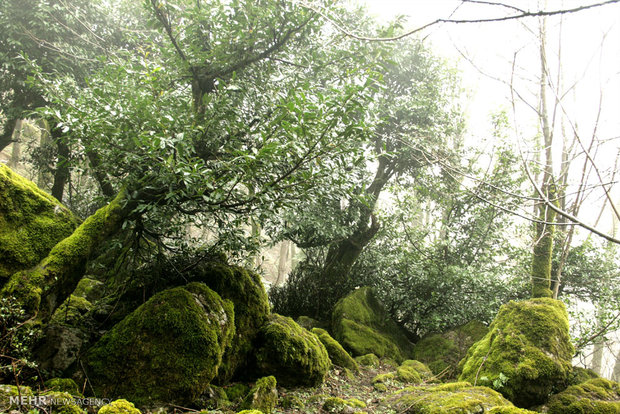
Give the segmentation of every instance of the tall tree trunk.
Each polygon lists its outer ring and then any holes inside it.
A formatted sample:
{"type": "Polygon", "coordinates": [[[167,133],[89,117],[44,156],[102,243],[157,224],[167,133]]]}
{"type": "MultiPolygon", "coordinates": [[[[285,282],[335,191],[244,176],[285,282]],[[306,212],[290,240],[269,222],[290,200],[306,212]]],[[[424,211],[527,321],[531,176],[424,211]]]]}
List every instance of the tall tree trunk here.
{"type": "Polygon", "coordinates": [[[291,243],[289,240],[285,240],[280,243],[277,272],[277,278],[273,286],[278,286],[283,283],[286,274],[290,268],[288,265],[290,261],[290,249],[291,243]]]}
{"type": "Polygon", "coordinates": [[[65,186],[69,178],[70,171],[69,170],[69,157],[70,153],[68,145],[62,140],[62,133],[60,129],[55,126],[50,131],[52,139],[57,144],[58,153],[58,157],[54,174],[54,181],[52,186],[51,193],[58,201],[62,202],[65,186]]]}
{"type": "Polygon", "coordinates": [[[4,122],[3,131],[0,137],[0,151],[7,147],[12,141],[13,133],[14,132],[17,120],[12,118],[9,118],[4,122]]]}
{"type": "Polygon", "coordinates": [[[12,140],[13,144],[12,149],[11,156],[8,164],[11,169],[16,169],[20,161],[21,155],[21,139],[23,123],[21,119],[16,121],[13,132],[12,136],[12,140]]]}
{"type": "Polygon", "coordinates": [[[613,381],[620,382],[620,349],[616,355],[616,359],[614,367],[611,378],[613,381]]]}

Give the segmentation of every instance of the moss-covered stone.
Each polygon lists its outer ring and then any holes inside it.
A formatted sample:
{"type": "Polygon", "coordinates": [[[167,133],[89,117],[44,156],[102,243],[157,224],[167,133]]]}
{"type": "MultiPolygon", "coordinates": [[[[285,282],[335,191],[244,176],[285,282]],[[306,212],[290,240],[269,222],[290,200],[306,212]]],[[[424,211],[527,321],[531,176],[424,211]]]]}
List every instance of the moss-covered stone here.
{"type": "Polygon", "coordinates": [[[370,353],[368,354],[356,357],[355,356],[355,360],[359,365],[373,367],[378,367],[380,363],[380,361],[378,357],[374,354],[370,353]]]}
{"type": "Polygon", "coordinates": [[[158,293],[115,326],[98,341],[87,353],[86,367],[89,378],[97,394],[109,398],[122,396],[141,404],[159,402],[187,404],[202,395],[209,383],[216,375],[225,350],[229,345],[234,333],[233,304],[222,298],[202,283],[191,283],[183,287],[174,288],[158,293]]]}
{"type": "Polygon", "coordinates": [[[403,364],[397,368],[396,374],[396,378],[401,382],[413,384],[418,384],[422,383],[423,379],[429,379],[432,375],[431,370],[422,363],[418,361],[412,360],[408,360],[403,362],[403,364]]]}
{"type": "Polygon", "coordinates": [[[324,329],[324,330],[328,328],[328,324],[325,323],[312,318],[307,316],[302,315],[297,318],[296,322],[301,326],[306,329],[310,331],[315,328],[324,329]]]}
{"type": "Polygon", "coordinates": [[[495,407],[502,406],[512,407],[512,404],[496,391],[486,387],[474,387],[465,381],[434,386],[418,386],[408,387],[396,393],[388,399],[388,404],[399,412],[416,413],[451,414],[462,414],[483,413],[495,407]]]}
{"type": "Polygon", "coordinates": [[[206,408],[210,410],[219,410],[226,409],[231,406],[231,402],[228,398],[226,391],[221,387],[211,384],[206,387],[206,389],[203,394],[197,399],[193,401],[193,405],[206,408]]]}
{"type": "Polygon", "coordinates": [[[513,407],[502,406],[504,407],[497,407],[493,408],[487,413],[491,414],[536,414],[536,412],[525,409],[512,406],[513,407]]]}
{"type": "Polygon", "coordinates": [[[359,371],[359,367],[357,363],[341,345],[334,339],[330,336],[328,332],[323,329],[317,328],[313,328],[312,331],[324,345],[333,364],[342,367],[358,372],[359,371]]]}
{"type": "Polygon", "coordinates": [[[344,411],[347,407],[358,408],[366,408],[366,404],[358,399],[352,398],[347,400],[337,397],[328,397],[324,402],[322,406],[322,410],[326,412],[335,413],[340,413],[344,411]]]}
{"type": "Polygon", "coordinates": [[[413,351],[413,357],[427,365],[435,375],[443,373],[442,378],[456,378],[458,375],[458,364],[466,355],[468,350],[474,343],[482,338],[488,331],[488,327],[480,322],[476,321],[471,322],[441,334],[432,334],[428,335],[415,344],[413,351]]]}
{"type": "Polygon", "coordinates": [[[17,174],[4,164],[0,163],[0,288],[4,285],[10,276],[19,271],[28,269],[39,263],[57,243],[71,234],[79,223],[78,219],[54,198],[40,189],[33,183],[17,174]]]}
{"type": "Polygon", "coordinates": [[[99,409],[98,414],[141,414],[140,410],[137,409],[132,402],[130,402],[124,399],[118,399],[108,404],[103,406],[99,409]]]}
{"type": "Polygon", "coordinates": [[[75,400],[73,396],[66,392],[50,391],[42,394],[40,397],[44,399],[43,405],[51,412],[61,414],[83,414],[84,412],[75,400]]]}
{"type": "Polygon", "coordinates": [[[276,379],[273,375],[272,376],[264,377],[257,380],[254,386],[245,398],[242,405],[242,408],[259,410],[265,414],[271,414],[274,410],[278,400],[278,393],[276,389],[276,379]]]}
{"type": "Polygon", "coordinates": [[[466,358],[462,363],[463,368],[460,380],[485,385],[496,385],[499,391],[516,405],[525,408],[543,403],[553,391],[566,385],[571,371],[571,363],[573,348],[570,342],[567,312],[562,302],[547,298],[538,298],[520,302],[511,302],[502,306],[488,333],[479,341],[470,348],[466,358]]]}
{"type": "Polygon", "coordinates": [[[286,395],[281,398],[280,402],[280,406],[285,409],[303,409],[305,406],[304,402],[298,397],[294,395],[286,395]]]}
{"type": "Polygon", "coordinates": [[[396,374],[392,372],[388,372],[390,373],[377,374],[372,380],[372,384],[383,383],[393,380],[396,378],[396,374]]]}
{"type": "Polygon", "coordinates": [[[51,322],[56,324],[76,327],[80,326],[81,319],[94,307],[87,299],[75,295],[71,295],[54,313],[52,317],[51,322]]]}
{"type": "Polygon", "coordinates": [[[251,409],[253,410],[243,410],[237,413],[238,414],[264,414],[264,413],[258,410],[257,410],[251,409]]]}
{"type": "Polygon", "coordinates": [[[8,412],[12,410],[26,408],[30,408],[30,405],[23,406],[19,406],[16,404],[11,404],[11,397],[30,397],[34,396],[34,395],[30,387],[24,386],[16,387],[18,386],[12,385],[0,384],[0,412],[8,412]]]}
{"type": "Polygon", "coordinates": [[[564,391],[551,397],[546,407],[548,414],[616,414],[620,413],[620,383],[607,380],[603,378],[596,378],[577,385],[570,386],[564,391]]]}
{"type": "Polygon", "coordinates": [[[65,392],[75,396],[81,397],[82,395],[78,386],[73,379],[67,378],[54,378],[47,380],[44,384],[46,388],[51,391],[56,391],[65,392]]]}
{"type": "Polygon", "coordinates": [[[260,331],[256,341],[255,362],[256,370],[259,375],[274,375],[281,386],[295,386],[299,385],[314,386],[322,383],[330,366],[329,356],[324,346],[314,334],[302,328],[293,319],[276,314],[272,314],[267,322],[260,331]]]}
{"type": "Polygon", "coordinates": [[[224,389],[226,393],[229,400],[234,403],[240,402],[250,391],[250,387],[246,384],[240,383],[236,383],[225,387],[224,389]]]}
{"type": "Polygon", "coordinates": [[[89,277],[83,277],[79,282],[76,288],[73,293],[74,296],[80,297],[85,299],[90,302],[96,301],[102,297],[103,282],[93,279],[89,277]]]}
{"type": "Polygon", "coordinates": [[[408,340],[404,333],[389,316],[382,305],[376,298],[371,288],[365,287],[356,290],[342,299],[335,305],[332,315],[332,324],[334,336],[343,347],[348,350],[355,356],[359,356],[372,353],[380,357],[389,357],[400,363],[411,355],[413,346],[408,340]]]}
{"type": "Polygon", "coordinates": [[[587,381],[591,379],[600,378],[600,376],[595,371],[581,367],[573,367],[573,369],[568,382],[569,385],[577,385],[587,381]]]}

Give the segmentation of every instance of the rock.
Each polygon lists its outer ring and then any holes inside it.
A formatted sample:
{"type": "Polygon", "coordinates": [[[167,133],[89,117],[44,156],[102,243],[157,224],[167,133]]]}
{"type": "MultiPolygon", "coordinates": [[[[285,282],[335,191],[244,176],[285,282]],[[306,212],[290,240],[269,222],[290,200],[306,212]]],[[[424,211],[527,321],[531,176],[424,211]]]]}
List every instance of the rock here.
{"type": "Polygon", "coordinates": [[[237,413],[238,414],[265,414],[261,412],[262,411],[251,409],[253,410],[243,410],[237,413]]]}
{"type": "Polygon", "coordinates": [[[294,395],[286,395],[288,396],[283,396],[280,401],[280,406],[285,409],[296,409],[300,410],[304,408],[305,406],[304,402],[298,397],[294,395]]]}
{"type": "Polygon", "coordinates": [[[44,384],[47,390],[65,392],[75,396],[81,397],[82,395],[80,391],[78,386],[73,379],[67,378],[54,378],[47,380],[44,384]]]}
{"type": "Polygon", "coordinates": [[[103,282],[87,277],[83,277],[78,284],[72,295],[83,298],[89,302],[93,302],[101,298],[103,286],[103,282]]]}
{"type": "Polygon", "coordinates": [[[420,362],[415,360],[406,360],[397,369],[396,373],[396,377],[400,382],[413,384],[417,384],[421,383],[425,379],[429,379],[432,375],[430,369],[420,362]]]}
{"type": "Polygon", "coordinates": [[[39,361],[39,368],[44,370],[53,375],[61,375],[75,363],[85,340],[84,334],[79,328],[51,323],[43,327],[41,340],[35,345],[33,353],[36,360],[39,361]]]}
{"type": "Polygon", "coordinates": [[[400,363],[411,355],[413,346],[408,340],[404,333],[389,316],[368,286],[354,291],[342,299],[335,305],[332,315],[332,324],[334,336],[343,347],[351,352],[354,356],[358,356],[373,353],[379,357],[388,357],[400,363]]]}
{"type": "Polygon", "coordinates": [[[366,404],[358,399],[352,398],[347,400],[337,397],[330,397],[325,400],[322,406],[322,410],[326,412],[333,413],[352,413],[358,410],[351,410],[351,408],[366,408],[366,404]]]}
{"type": "Polygon", "coordinates": [[[408,387],[392,395],[388,400],[388,405],[399,412],[408,413],[458,414],[466,414],[485,413],[496,407],[513,407],[513,405],[500,394],[489,388],[479,386],[475,387],[466,382],[458,382],[432,386],[416,386],[408,387]]]}
{"type": "Polygon", "coordinates": [[[0,288],[4,285],[10,276],[19,271],[28,269],[39,263],[57,243],[73,233],[79,222],[77,218],[54,198],[40,189],[33,183],[17,174],[4,164],[0,163],[0,288]]]}
{"type": "Polygon", "coordinates": [[[281,386],[315,386],[322,383],[330,366],[329,356],[324,346],[314,334],[302,328],[290,318],[273,313],[266,324],[262,327],[256,340],[255,363],[255,370],[259,376],[274,375],[281,386]]]}
{"type": "Polygon", "coordinates": [[[122,396],[140,404],[151,404],[157,402],[171,403],[180,405],[189,404],[204,393],[211,380],[215,377],[225,351],[231,342],[234,331],[233,303],[221,299],[219,295],[202,283],[191,283],[185,286],[166,290],[155,295],[110,330],[87,352],[85,365],[88,376],[97,394],[110,398],[122,396]]]}
{"type": "Polygon", "coordinates": [[[323,329],[323,330],[327,329],[327,324],[324,323],[310,317],[306,316],[299,316],[296,321],[300,326],[310,331],[315,328],[323,329]]]}
{"type": "Polygon", "coordinates": [[[459,375],[458,368],[459,362],[466,356],[468,349],[488,332],[488,327],[477,321],[472,321],[466,324],[441,334],[431,334],[426,336],[416,343],[413,352],[413,357],[427,365],[435,375],[445,372],[442,378],[455,378],[459,375]]]}
{"type": "Polygon", "coordinates": [[[600,378],[600,376],[593,370],[580,367],[573,367],[573,369],[568,382],[569,385],[577,385],[587,381],[591,379],[600,378]]]}
{"type": "Polygon", "coordinates": [[[620,383],[607,380],[603,378],[591,379],[578,385],[574,385],[559,393],[552,396],[546,406],[546,411],[550,414],[562,414],[566,413],[575,414],[601,414],[620,413],[620,383]]]}
{"type": "Polygon", "coordinates": [[[539,298],[518,302],[513,301],[502,306],[488,333],[469,349],[466,359],[462,361],[462,372],[459,381],[477,382],[478,385],[495,385],[500,392],[517,406],[527,408],[544,403],[553,390],[560,389],[566,385],[572,370],[571,361],[574,350],[570,342],[567,312],[562,302],[548,298],[539,298]]]}
{"type": "Polygon", "coordinates": [[[380,362],[379,358],[374,354],[370,353],[368,354],[356,357],[355,360],[358,364],[363,366],[378,367],[380,363],[380,362]]]}
{"type": "Polygon", "coordinates": [[[17,397],[21,396],[26,397],[30,397],[34,396],[34,395],[30,387],[24,386],[19,386],[19,389],[18,386],[1,384],[0,387],[0,412],[8,412],[12,410],[23,409],[27,409],[32,407],[30,405],[22,406],[15,404],[11,404],[11,397],[17,397]]]}
{"type": "Polygon", "coordinates": [[[61,414],[83,414],[83,411],[77,403],[72,395],[66,392],[51,391],[41,394],[42,404],[48,410],[43,410],[46,412],[51,412],[61,414]]]}
{"type": "Polygon", "coordinates": [[[267,376],[259,379],[243,401],[242,408],[259,410],[265,414],[271,414],[274,410],[278,400],[278,393],[276,389],[276,378],[273,376],[267,376]]]}
{"type": "Polygon", "coordinates": [[[333,364],[357,372],[359,371],[359,367],[357,363],[336,340],[331,337],[328,332],[323,329],[317,328],[313,328],[312,331],[324,345],[333,364]]]}
{"type": "Polygon", "coordinates": [[[141,414],[140,410],[135,408],[134,404],[124,399],[119,399],[112,402],[104,406],[99,409],[98,414],[141,414]]]}
{"type": "Polygon", "coordinates": [[[81,327],[82,318],[94,307],[87,299],[75,295],[71,295],[54,313],[50,322],[60,325],[75,327],[81,327]]]}

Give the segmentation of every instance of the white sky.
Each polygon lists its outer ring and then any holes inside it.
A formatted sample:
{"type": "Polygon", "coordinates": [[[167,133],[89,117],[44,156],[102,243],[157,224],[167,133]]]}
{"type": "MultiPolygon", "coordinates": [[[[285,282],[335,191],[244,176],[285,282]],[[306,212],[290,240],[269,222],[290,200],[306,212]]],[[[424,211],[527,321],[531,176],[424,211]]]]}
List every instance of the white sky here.
{"type": "MultiPolygon", "coordinates": [[[[462,75],[463,85],[468,94],[467,105],[469,139],[481,141],[489,136],[490,114],[504,108],[512,115],[509,83],[513,64],[516,56],[514,87],[530,104],[536,106],[540,68],[538,32],[538,17],[517,20],[491,23],[440,24],[421,32],[437,54],[442,55],[458,67],[462,75]]],[[[563,100],[562,108],[567,113],[565,125],[566,135],[572,136],[571,129],[574,125],[587,146],[592,136],[602,91],[602,109],[597,131],[598,138],[611,138],[620,136],[620,3],[570,14],[548,18],[548,58],[552,82],[556,84],[559,47],[561,41],[563,94],[569,85],[578,82],[577,87],[570,91],[563,100]]],[[[458,0],[350,0],[351,3],[365,4],[370,12],[385,22],[400,14],[409,16],[404,30],[412,29],[441,18],[470,19],[495,17],[510,14],[511,10],[478,4],[466,4],[458,0]]],[[[538,132],[538,122],[535,113],[523,103],[517,103],[515,117],[522,140],[531,139],[538,132]]],[[[620,148],[620,138],[608,143],[598,154],[599,168],[611,170],[616,155],[620,148]]],[[[549,0],[545,9],[552,10],[594,3],[598,0],[549,0]]],[[[600,194],[592,197],[588,206],[582,210],[584,217],[594,217],[599,213],[600,194]]],[[[539,1],[529,0],[505,1],[525,10],[540,10],[539,1]]],[[[607,232],[611,227],[611,214],[607,214],[600,225],[607,232]]],[[[620,205],[620,192],[617,185],[613,195],[620,205]]],[[[560,130],[558,126],[555,142],[561,141],[560,130]]],[[[554,158],[559,161],[559,145],[554,158]]]]}

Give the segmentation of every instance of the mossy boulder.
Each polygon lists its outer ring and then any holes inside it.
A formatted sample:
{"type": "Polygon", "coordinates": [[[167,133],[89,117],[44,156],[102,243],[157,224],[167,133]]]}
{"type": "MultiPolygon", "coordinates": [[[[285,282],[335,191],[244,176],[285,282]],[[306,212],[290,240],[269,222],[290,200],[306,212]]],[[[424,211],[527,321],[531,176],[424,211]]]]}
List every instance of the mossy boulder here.
{"type": "Polygon", "coordinates": [[[0,163],[0,288],[4,285],[10,276],[19,271],[28,269],[39,263],[57,243],[73,233],[79,222],[77,218],[54,198],[38,188],[35,184],[14,172],[4,164],[0,163]]]}
{"type": "Polygon", "coordinates": [[[102,297],[102,292],[104,285],[104,283],[89,277],[85,277],[81,279],[73,293],[74,296],[80,297],[90,302],[94,302],[102,297]]]}
{"type": "Polygon", "coordinates": [[[591,379],[578,385],[571,386],[562,392],[551,397],[546,407],[547,413],[552,414],[616,414],[620,413],[620,383],[607,380],[603,378],[591,379]]]}
{"type": "Polygon", "coordinates": [[[479,321],[471,321],[471,322],[440,334],[437,333],[428,335],[423,338],[415,344],[413,351],[413,358],[426,364],[434,374],[444,373],[443,378],[456,378],[458,375],[458,364],[466,355],[469,348],[476,342],[486,335],[488,331],[488,327],[479,321]]]}
{"type": "Polygon", "coordinates": [[[329,356],[324,346],[317,336],[301,327],[293,319],[276,314],[271,314],[267,323],[261,329],[256,340],[255,363],[255,372],[262,376],[274,375],[281,386],[315,386],[322,383],[330,366],[329,356]]]}
{"type": "Polygon", "coordinates": [[[595,372],[595,371],[581,367],[573,367],[573,369],[568,382],[570,386],[571,385],[577,385],[592,379],[600,378],[600,375],[595,372]]]}
{"type": "Polygon", "coordinates": [[[238,414],[264,414],[264,413],[258,410],[252,409],[250,410],[243,410],[237,413],[238,414]]]}
{"type": "Polygon", "coordinates": [[[429,368],[419,361],[413,360],[406,360],[397,369],[396,374],[396,378],[400,381],[405,383],[416,384],[423,382],[423,380],[428,379],[433,375],[429,368]]]}
{"type": "Polygon", "coordinates": [[[34,395],[30,387],[24,386],[19,386],[19,388],[14,385],[0,384],[0,412],[8,412],[20,408],[30,408],[30,406],[19,406],[16,404],[11,404],[11,397],[30,397],[34,396],[34,395]]]}
{"type": "Polygon", "coordinates": [[[366,404],[362,401],[358,399],[354,398],[348,399],[344,399],[337,397],[328,397],[324,402],[322,406],[322,411],[330,413],[337,413],[352,412],[351,408],[366,408],[366,404]]]}
{"type": "Polygon", "coordinates": [[[544,403],[549,395],[554,391],[565,387],[572,370],[571,361],[574,351],[569,335],[568,317],[563,303],[549,298],[537,298],[519,302],[512,301],[502,306],[489,331],[483,338],[471,347],[462,363],[462,373],[458,380],[485,385],[498,384],[501,393],[519,407],[527,408],[544,403]]]}
{"type": "Polygon", "coordinates": [[[495,407],[488,411],[488,414],[536,414],[536,412],[525,409],[512,406],[513,407],[502,406],[504,407],[495,407]]]}
{"type": "Polygon", "coordinates": [[[66,392],[50,391],[40,395],[43,404],[49,413],[50,412],[61,414],[83,414],[84,412],[77,403],[72,395],[66,392]]]}
{"type": "Polygon", "coordinates": [[[242,408],[259,410],[265,414],[271,414],[274,410],[278,400],[278,393],[276,387],[277,382],[275,376],[269,376],[258,379],[248,394],[243,401],[242,408]]]}
{"type": "Polygon", "coordinates": [[[327,324],[318,320],[312,318],[307,316],[302,315],[297,318],[296,322],[301,326],[306,329],[310,331],[315,328],[324,329],[324,330],[328,328],[327,324]]]}
{"type": "Polygon", "coordinates": [[[51,391],[55,391],[66,392],[74,396],[82,397],[82,395],[80,391],[78,386],[74,380],[69,378],[53,378],[44,382],[45,388],[51,391]]]}
{"type": "Polygon", "coordinates": [[[466,382],[458,382],[432,386],[412,386],[399,391],[387,399],[389,407],[403,413],[420,414],[430,413],[437,414],[464,414],[485,413],[496,407],[513,407],[512,403],[497,392],[487,387],[477,386],[475,387],[466,382]]]}
{"type": "Polygon", "coordinates": [[[82,319],[94,306],[88,300],[83,297],[72,295],[63,302],[63,303],[54,313],[50,322],[60,325],[79,327],[82,319]]]}
{"type": "Polygon", "coordinates": [[[313,328],[312,331],[324,345],[333,364],[342,367],[347,368],[358,373],[359,367],[357,363],[349,354],[336,340],[332,338],[326,330],[319,328],[313,328]]]}
{"type": "Polygon", "coordinates": [[[97,394],[109,398],[122,396],[142,405],[158,402],[188,404],[203,394],[210,382],[216,375],[226,349],[230,344],[234,331],[233,303],[221,299],[219,295],[202,283],[191,283],[185,286],[166,290],[155,295],[106,333],[87,353],[86,362],[87,374],[97,394]]]}
{"type": "Polygon", "coordinates": [[[371,367],[377,367],[380,365],[380,361],[378,357],[374,354],[370,353],[368,354],[356,357],[355,356],[355,360],[359,365],[371,367]]]}
{"type": "Polygon", "coordinates": [[[355,356],[361,356],[372,352],[379,357],[387,357],[395,360],[399,363],[410,357],[413,347],[402,330],[390,317],[382,305],[375,296],[371,288],[365,287],[356,290],[340,300],[335,306],[332,315],[332,326],[335,339],[355,356]]]}
{"type": "Polygon", "coordinates": [[[140,410],[137,409],[132,402],[130,402],[124,399],[118,399],[108,404],[103,406],[99,409],[98,414],[141,414],[140,410]]]}

